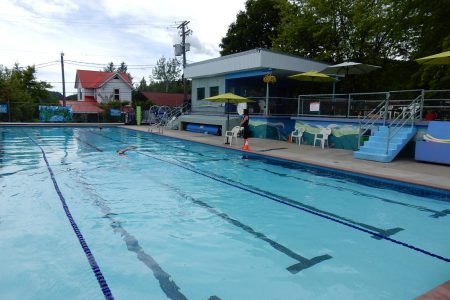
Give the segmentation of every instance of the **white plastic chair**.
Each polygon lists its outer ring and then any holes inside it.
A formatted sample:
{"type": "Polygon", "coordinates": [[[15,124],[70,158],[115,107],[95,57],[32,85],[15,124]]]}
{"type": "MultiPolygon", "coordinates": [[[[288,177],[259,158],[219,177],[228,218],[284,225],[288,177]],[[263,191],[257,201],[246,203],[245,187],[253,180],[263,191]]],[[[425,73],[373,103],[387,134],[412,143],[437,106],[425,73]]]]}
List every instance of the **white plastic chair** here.
{"type": "Polygon", "coordinates": [[[316,145],[316,141],[320,141],[322,149],[324,149],[326,143],[328,147],[329,146],[328,142],[328,138],[331,133],[331,128],[322,128],[320,132],[315,134],[314,137],[313,147],[317,146],[316,145]]]}
{"type": "Polygon", "coordinates": [[[291,139],[294,144],[294,139],[297,139],[297,142],[299,147],[302,141],[303,134],[305,130],[306,129],[301,127],[291,132],[291,139]]]}
{"type": "Polygon", "coordinates": [[[236,140],[236,144],[237,142],[238,135],[241,129],[241,127],[239,126],[235,126],[229,131],[227,131],[225,132],[224,141],[225,144],[232,144],[233,138],[236,140]]]}

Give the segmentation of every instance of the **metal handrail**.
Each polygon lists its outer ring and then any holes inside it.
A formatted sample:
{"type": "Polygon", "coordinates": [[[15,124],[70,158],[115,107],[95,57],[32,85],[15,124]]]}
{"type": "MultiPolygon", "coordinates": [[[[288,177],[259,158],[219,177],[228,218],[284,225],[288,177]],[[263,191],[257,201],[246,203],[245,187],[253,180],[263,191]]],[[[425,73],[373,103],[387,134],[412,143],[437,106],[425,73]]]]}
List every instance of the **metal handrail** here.
{"type": "Polygon", "coordinates": [[[164,113],[160,118],[158,121],[153,124],[150,125],[148,129],[149,132],[153,132],[153,129],[158,128],[158,133],[163,134],[164,128],[168,126],[171,122],[173,123],[179,116],[183,115],[189,106],[189,105],[190,104],[186,103],[179,107],[158,106],[154,105],[149,109],[149,113],[152,113],[152,111],[156,111],[157,112],[159,108],[163,107],[165,109],[164,113]]]}
{"type": "Polygon", "coordinates": [[[422,115],[423,93],[414,99],[413,99],[409,105],[392,121],[390,123],[388,127],[388,132],[386,146],[385,154],[387,154],[389,150],[389,146],[391,141],[394,137],[405,125],[410,119],[411,123],[411,127],[413,127],[416,119],[422,115]]]}
{"type": "Polygon", "coordinates": [[[389,93],[386,93],[386,99],[379,103],[373,110],[368,113],[366,117],[359,122],[358,147],[359,148],[361,144],[361,139],[364,134],[369,130],[373,128],[375,123],[383,117],[384,122],[385,122],[387,114],[387,108],[389,104],[389,93]]]}

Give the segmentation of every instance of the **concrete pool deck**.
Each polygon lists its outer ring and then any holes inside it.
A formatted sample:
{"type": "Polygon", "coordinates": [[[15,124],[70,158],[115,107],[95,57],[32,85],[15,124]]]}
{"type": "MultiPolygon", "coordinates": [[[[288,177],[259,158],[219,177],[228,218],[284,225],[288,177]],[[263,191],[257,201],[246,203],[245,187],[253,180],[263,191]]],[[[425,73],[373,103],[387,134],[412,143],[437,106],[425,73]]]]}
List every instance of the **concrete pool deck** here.
{"type": "MultiPolygon", "coordinates": [[[[353,152],[348,150],[328,148],[322,149],[318,146],[314,147],[310,145],[301,145],[274,140],[265,139],[251,138],[249,140],[250,148],[249,152],[276,158],[280,158],[323,167],[363,174],[398,181],[446,190],[450,192],[450,166],[420,162],[410,159],[398,158],[390,163],[383,163],[357,159],[353,158],[353,152]]],[[[165,129],[162,135],[216,146],[226,148],[230,148],[238,150],[242,149],[243,139],[238,139],[238,144],[228,145],[224,144],[224,137],[184,131],[165,129]]],[[[147,126],[136,126],[128,125],[118,127],[147,132],[149,127],[147,126]]]]}

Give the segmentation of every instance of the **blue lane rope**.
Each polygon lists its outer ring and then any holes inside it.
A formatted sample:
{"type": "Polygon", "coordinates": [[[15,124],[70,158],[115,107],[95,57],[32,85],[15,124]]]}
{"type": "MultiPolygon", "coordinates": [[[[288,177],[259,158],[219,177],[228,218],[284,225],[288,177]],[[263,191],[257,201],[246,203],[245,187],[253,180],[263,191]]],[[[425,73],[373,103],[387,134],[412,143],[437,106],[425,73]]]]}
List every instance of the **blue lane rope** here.
{"type": "Polygon", "coordinates": [[[141,151],[136,151],[136,152],[148,157],[167,163],[169,163],[179,167],[214,180],[237,188],[269,199],[283,204],[306,212],[329,220],[343,225],[372,235],[377,237],[397,244],[414,250],[416,251],[447,262],[450,262],[450,259],[442,256],[400,241],[386,236],[373,231],[369,230],[363,228],[340,220],[309,209],[298,206],[294,204],[278,198],[268,195],[262,192],[256,191],[244,186],[234,183],[228,181],[202,172],[171,161],[169,161],[141,151]]]}
{"type": "Polygon", "coordinates": [[[105,299],[109,300],[113,300],[114,298],[110,289],[95,259],[95,258],[87,244],[70,211],[64,197],[61,192],[58,185],[53,172],[48,161],[44,150],[34,139],[29,136],[29,137],[35,145],[39,147],[44,159],[51,177],[53,184],[62,204],[63,208],[70,223],[72,227],[87,258],[91,268],[94,273],[103,293],[105,299]]]}
{"type": "MultiPolygon", "coordinates": [[[[313,211],[309,209],[298,206],[294,204],[267,194],[252,189],[226,180],[212,175],[206,174],[196,169],[190,168],[178,163],[161,158],[154,155],[145,153],[142,151],[137,150],[136,152],[148,157],[167,163],[169,163],[192,172],[206,177],[211,179],[249,192],[269,199],[280,203],[306,212],[329,220],[343,225],[357,230],[363,232],[368,233],[381,239],[386,240],[405,247],[430,256],[446,262],[450,262],[450,258],[447,258],[442,256],[400,241],[386,236],[370,230],[363,228],[321,213],[313,211]]],[[[117,140],[108,136],[100,135],[106,138],[113,140],[113,141],[122,142],[121,140],[117,140]]]]}

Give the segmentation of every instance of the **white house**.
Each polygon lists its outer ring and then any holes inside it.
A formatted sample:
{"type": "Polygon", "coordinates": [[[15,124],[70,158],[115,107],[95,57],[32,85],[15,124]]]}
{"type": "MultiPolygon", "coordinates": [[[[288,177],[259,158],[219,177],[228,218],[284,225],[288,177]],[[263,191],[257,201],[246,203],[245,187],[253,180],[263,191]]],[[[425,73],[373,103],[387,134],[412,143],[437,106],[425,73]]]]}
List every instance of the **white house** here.
{"type": "Polygon", "coordinates": [[[75,87],[78,92],[78,101],[95,101],[98,103],[107,103],[113,100],[124,101],[131,101],[131,94],[133,86],[128,74],[124,73],[81,70],[77,70],[75,82],[75,87]]]}

